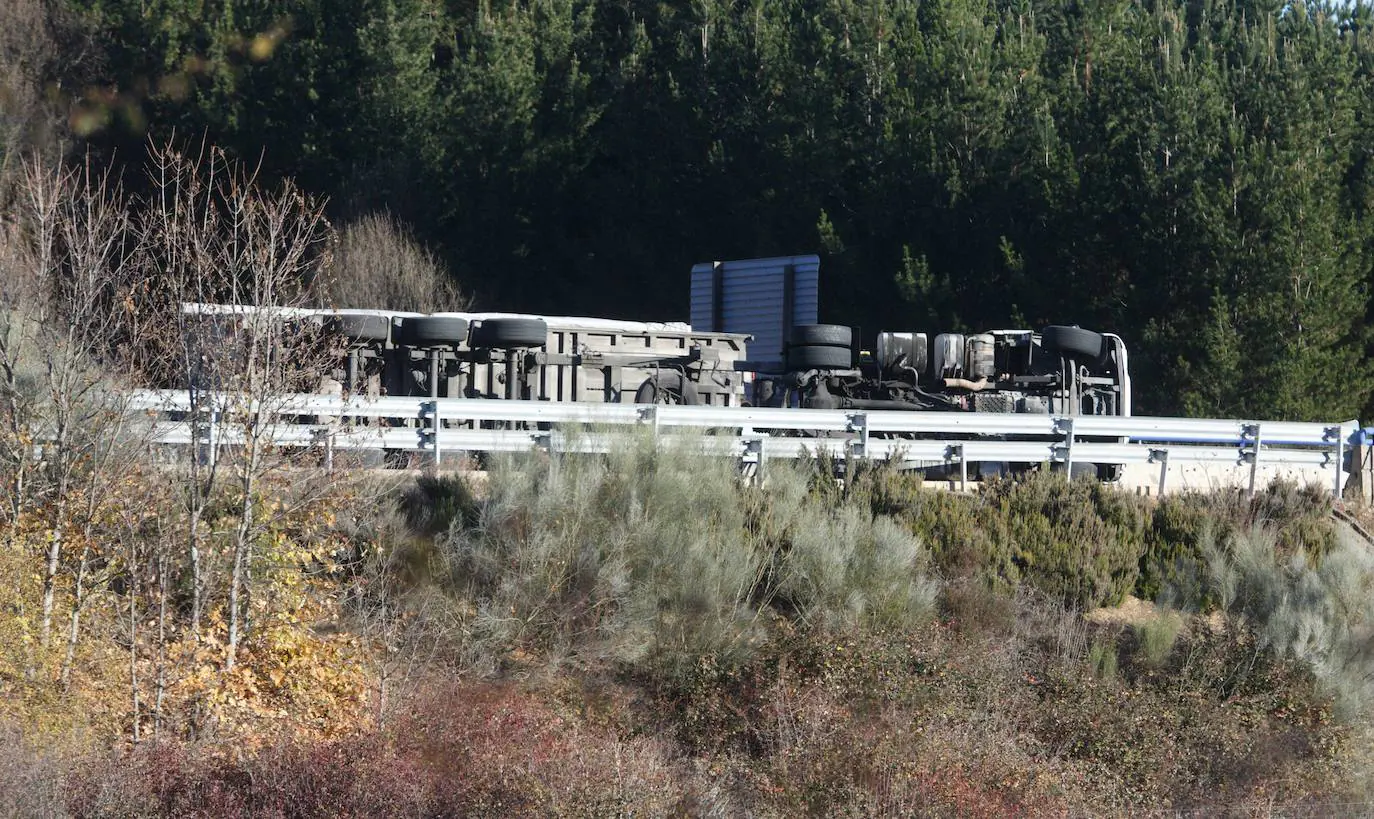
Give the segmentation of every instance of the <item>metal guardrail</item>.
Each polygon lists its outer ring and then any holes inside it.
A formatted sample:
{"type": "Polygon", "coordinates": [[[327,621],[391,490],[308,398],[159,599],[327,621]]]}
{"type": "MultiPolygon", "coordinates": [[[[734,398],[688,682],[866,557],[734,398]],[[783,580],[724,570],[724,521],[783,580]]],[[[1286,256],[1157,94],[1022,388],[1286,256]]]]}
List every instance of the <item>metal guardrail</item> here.
{"type": "Polygon", "coordinates": [[[187,391],[144,391],[127,394],[127,408],[149,413],[155,443],[206,446],[212,459],[219,447],[240,445],[245,427],[232,421],[254,408],[270,419],[266,433],[274,445],[342,450],[396,450],[428,453],[437,465],[448,453],[518,451],[539,447],[552,451],[605,452],[616,444],[615,427],[650,427],[657,435],[676,429],[711,430],[699,443],[709,451],[761,466],[768,458],[792,458],[824,452],[839,460],[860,457],[884,460],[900,459],[910,465],[959,467],[964,481],[970,462],[1062,463],[1071,469],[1073,463],[1160,464],[1159,491],[1163,491],[1170,464],[1228,464],[1249,467],[1251,490],[1260,464],[1331,470],[1329,487],[1339,495],[1343,486],[1347,446],[1359,427],[1357,420],[1331,424],[1208,419],[882,411],[575,403],[411,397],[345,398],[308,394],[285,395],[251,407],[237,396],[203,392],[194,401],[187,391]]]}

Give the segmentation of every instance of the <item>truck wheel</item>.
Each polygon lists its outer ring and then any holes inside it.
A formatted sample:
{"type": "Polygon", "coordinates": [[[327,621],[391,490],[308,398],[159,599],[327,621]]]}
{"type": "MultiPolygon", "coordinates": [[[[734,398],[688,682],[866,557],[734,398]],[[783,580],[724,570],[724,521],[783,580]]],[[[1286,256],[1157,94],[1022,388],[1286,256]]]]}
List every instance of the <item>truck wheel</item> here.
{"type": "Polygon", "coordinates": [[[1124,470],[1124,464],[1106,463],[1096,464],[1097,470],[1097,477],[1099,481],[1106,483],[1114,483],[1121,480],[1124,470]]]}
{"type": "Polygon", "coordinates": [[[676,404],[691,406],[699,405],[701,401],[693,382],[678,371],[662,371],[644,381],[635,393],[635,404],[676,404]]]}
{"type": "MultiPolygon", "coordinates": [[[[1083,462],[1073,462],[1070,477],[1074,480],[1095,480],[1099,479],[1098,464],[1083,462]]],[[[1052,473],[1064,474],[1067,465],[1062,462],[1053,462],[1050,468],[1052,473]]]]}
{"type": "Polygon", "coordinates": [[[852,351],[849,347],[818,346],[796,346],[789,348],[786,355],[788,370],[795,371],[818,369],[849,369],[852,365],[852,351]]]}
{"type": "Polygon", "coordinates": [[[1073,326],[1051,325],[1044,328],[1041,333],[1041,343],[1045,349],[1058,352],[1069,356],[1097,360],[1102,358],[1105,347],[1104,338],[1100,333],[1073,326]]]}
{"type": "Polygon", "coordinates": [[[329,317],[325,323],[326,331],[342,336],[354,342],[375,343],[386,343],[390,336],[390,321],[386,316],[372,315],[339,315],[329,317]]]}
{"type": "Polygon", "coordinates": [[[460,344],[467,340],[469,325],[468,320],[458,317],[430,316],[428,317],[410,317],[402,318],[395,332],[396,342],[407,346],[418,347],[449,346],[460,344]]]}
{"type": "Polygon", "coordinates": [[[543,319],[523,318],[503,318],[501,319],[487,319],[478,323],[471,331],[471,343],[473,347],[484,348],[513,348],[542,347],[548,342],[548,325],[543,319]]]}
{"type": "Polygon", "coordinates": [[[794,346],[828,346],[848,348],[852,346],[852,330],[849,326],[822,324],[813,325],[797,325],[792,328],[789,339],[790,344],[794,346]]]}

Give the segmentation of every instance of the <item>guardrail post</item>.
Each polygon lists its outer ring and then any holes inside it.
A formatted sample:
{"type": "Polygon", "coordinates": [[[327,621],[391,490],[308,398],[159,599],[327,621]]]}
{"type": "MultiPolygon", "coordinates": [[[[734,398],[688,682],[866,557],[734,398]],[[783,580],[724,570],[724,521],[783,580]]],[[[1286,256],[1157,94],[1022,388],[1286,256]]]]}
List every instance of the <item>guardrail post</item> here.
{"type": "Polygon", "coordinates": [[[1333,496],[1338,501],[1342,500],[1344,488],[1342,478],[1344,470],[1345,448],[1345,440],[1339,427],[1327,427],[1325,435],[1335,440],[1335,474],[1333,490],[1333,496]]]}
{"type": "Polygon", "coordinates": [[[433,465],[436,471],[440,468],[441,460],[440,431],[441,425],[439,403],[437,399],[422,405],[428,408],[431,415],[431,443],[433,451],[433,465]]]}
{"type": "MultiPolygon", "coordinates": [[[[1242,460],[1248,460],[1250,467],[1248,494],[1251,498],[1255,495],[1261,443],[1261,431],[1259,423],[1243,424],[1243,441],[1249,438],[1248,452],[1242,452],[1242,460]]],[[[1243,443],[1243,448],[1248,445],[1243,443]]]]}
{"type": "Polygon", "coordinates": [[[1071,482],[1073,478],[1073,446],[1075,434],[1073,430],[1074,422],[1072,417],[1056,419],[1056,426],[1064,438],[1065,460],[1065,479],[1071,482]]]}
{"type": "Polygon", "coordinates": [[[852,433],[857,432],[859,436],[857,445],[851,440],[850,456],[866,457],[868,453],[869,429],[867,413],[863,412],[854,412],[847,415],[848,425],[848,431],[852,433]]]}
{"type": "Polygon", "coordinates": [[[951,461],[957,459],[960,466],[960,485],[961,491],[966,491],[968,478],[967,467],[967,462],[965,458],[964,444],[960,443],[950,444],[946,453],[946,460],[951,461]]]}
{"type": "Polygon", "coordinates": [[[765,439],[761,437],[752,437],[743,439],[743,450],[741,460],[742,467],[752,462],[755,467],[754,481],[760,485],[764,479],[765,449],[765,439]]]}
{"type": "Polygon", "coordinates": [[[324,446],[324,469],[329,472],[333,472],[334,430],[326,428],[320,428],[313,431],[313,436],[317,443],[322,442],[324,446]]]}
{"type": "Polygon", "coordinates": [[[1351,476],[1357,483],[1360,498],[1366,505],[1374,503],[1374,470],[1371,470],[1371,449],[1362,431],[1358,429],[1354,435],[1350,451],[1351,465],[1351,476]]]}
{"type": "Polygon", "coordinates": [[[639,419],[641,423],[648,421],[651,425],[652,433],[656,446],[659,435],[659,428],[658,405],[648,405],[639,408],[639,419]]]}
{"type": "Polygon", "coordinates": [[[1158,488],[1158,494],[1161,498],[1165,493],[1169,454],[1168,450],[1160,449],[1151,449],[1149,458],[1150,462],[1156,462],[1160,463],[1160,468],[1158,488]]]}

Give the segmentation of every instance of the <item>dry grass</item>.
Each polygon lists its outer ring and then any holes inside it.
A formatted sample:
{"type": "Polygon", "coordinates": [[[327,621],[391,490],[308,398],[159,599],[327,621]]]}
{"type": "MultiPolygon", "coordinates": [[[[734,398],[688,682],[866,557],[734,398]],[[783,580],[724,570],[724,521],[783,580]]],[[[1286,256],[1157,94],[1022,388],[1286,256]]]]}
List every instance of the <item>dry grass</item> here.
{"type": "Polygon", "coordinates": [[[1158,608],[1155,604],[1129,595],[1118,605],[1110,607],[1101,607],[1085,613],[1084,618],[1092,623],[1102,626],[1130,626],[1142,624],[1158,615],[1158,608]]]}
{"type": "Polygon", "coordinates": [[[330,306],[339,308],[387,309],[418,312],[463,311],[471,303],[435,255],[416,240],[410,230],[390,213],[382,212],[367,215],[342,227],[333,267],[328,273],[327,298],[330,306]]]}

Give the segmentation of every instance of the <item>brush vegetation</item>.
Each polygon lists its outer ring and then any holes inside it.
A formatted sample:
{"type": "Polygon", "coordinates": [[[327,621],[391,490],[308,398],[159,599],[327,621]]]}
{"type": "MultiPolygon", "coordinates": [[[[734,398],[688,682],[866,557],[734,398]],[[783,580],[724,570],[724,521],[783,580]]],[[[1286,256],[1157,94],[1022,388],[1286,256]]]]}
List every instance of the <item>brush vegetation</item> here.
{"type": "MultiPolygon", "coordinates": [[[[147,673],[138,679],[145,730],[132,743],[126,619],[155,588],[114,579],[92,595],[68,684],[37,649],[22,650],[24,622],[12,609],[3,616],[6,742],[0,747],[0,810],[13,815],[133,816],[448,815],[1131,815],[1146,811],[1274,811],[1305,816],[1366,799],[1373,564],[1366,545],[1334,526],[1320,497],[1280,483],[1253,498],[1180,495],[1154,502],[1050,474],[994,483],[972,496],[936,491],[880,465],[862,465],[840,481],[825,463],[771,464],[763,480],[742,481],[729,462],[704,454],[706,440],[683,435],[667,442],[630,441],[607,455],[515,454],[491,458],[479,482],[461,475],[351,479],[321,475],[330,493],[272,490],[290,502],[254,555],[253,615],[234,670],[195,659],[224,656],[213,605],[199,647],[190,635],[147,644],[134,661],[166,678],[155,731],[148,713],[157,691],[147,673]],[[1155,614],[1131,623],[1084,617],[1087,610],[1159,586],[1155,614]]],[[[206,508],[212,531],[230,525],[241,508],[229,487],[206,508]]],[[[0,571],[20,582],[23,554],[10,550],[0,571]]],[[[179,603],[163,614],[170,624],[186,616],[179,603]]]]}

